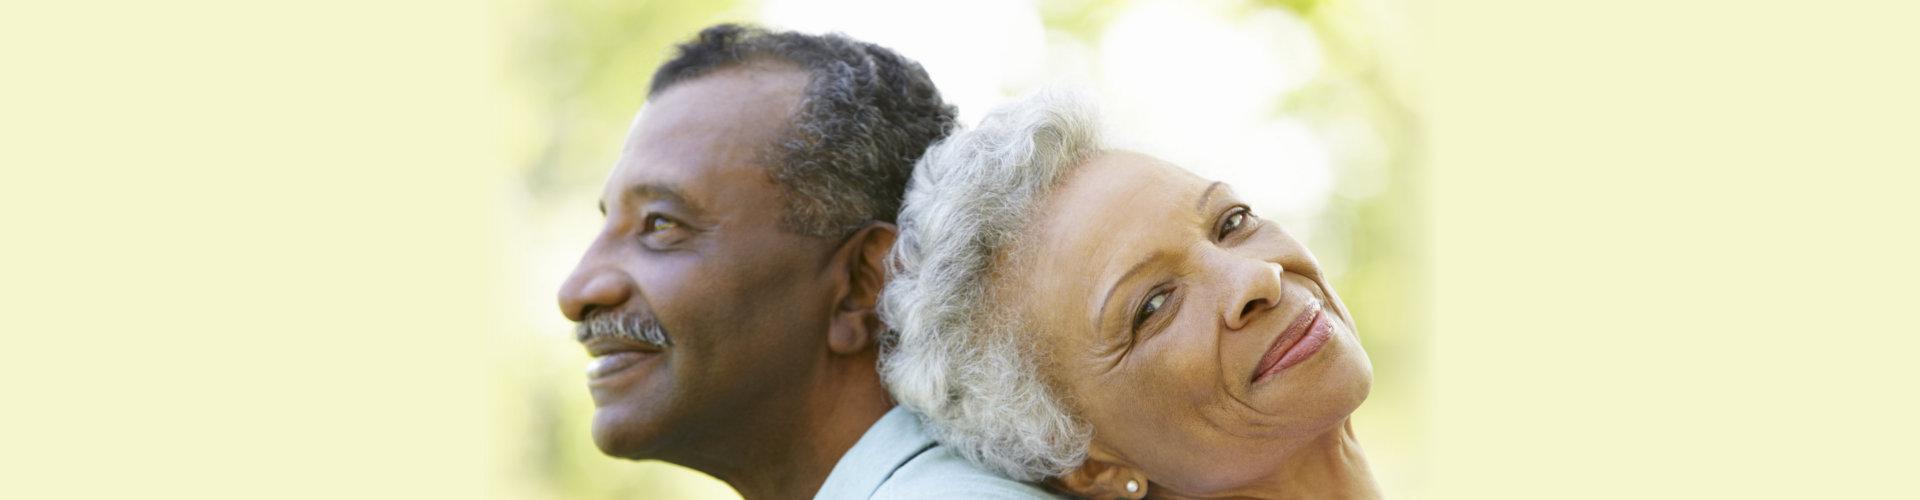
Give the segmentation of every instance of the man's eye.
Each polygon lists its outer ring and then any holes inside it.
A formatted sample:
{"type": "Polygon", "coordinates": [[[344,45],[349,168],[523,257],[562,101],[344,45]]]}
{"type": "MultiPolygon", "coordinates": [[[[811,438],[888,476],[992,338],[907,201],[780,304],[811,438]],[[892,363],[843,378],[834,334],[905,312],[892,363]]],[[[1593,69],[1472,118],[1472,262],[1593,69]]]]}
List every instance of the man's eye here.
{"type": "Polygon", "coordinates": [[[1145,320],[1149,318],[1161,308],[1168,296],[1167,292],[1162,291],[1155,294],[1147,299],[1142,305],[1133,322],[1133,327],[1137,329],[1145,320]]]}
{"type": "Polygon", "coordinates": [[[660,215],[648,215],[643,225],[644,233],[652,233],[679,228],[680,224],[677,222],[660,215]]]}

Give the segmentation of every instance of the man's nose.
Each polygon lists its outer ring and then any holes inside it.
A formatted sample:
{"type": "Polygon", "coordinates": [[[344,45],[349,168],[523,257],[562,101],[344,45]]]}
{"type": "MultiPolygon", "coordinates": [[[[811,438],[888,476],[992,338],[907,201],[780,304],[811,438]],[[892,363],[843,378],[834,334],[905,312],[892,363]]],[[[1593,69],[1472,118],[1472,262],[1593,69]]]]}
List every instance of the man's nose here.
{"type": "Polygon", "coordinates": [[[563,313],[570,321],[582,322],[590,312],[597,308],[618,306],[629,299],[634,288],[631,278],[625,273],[614,269],[600,268],[583,265],[563,284],[559,294],[559,303],[563,313]]]}

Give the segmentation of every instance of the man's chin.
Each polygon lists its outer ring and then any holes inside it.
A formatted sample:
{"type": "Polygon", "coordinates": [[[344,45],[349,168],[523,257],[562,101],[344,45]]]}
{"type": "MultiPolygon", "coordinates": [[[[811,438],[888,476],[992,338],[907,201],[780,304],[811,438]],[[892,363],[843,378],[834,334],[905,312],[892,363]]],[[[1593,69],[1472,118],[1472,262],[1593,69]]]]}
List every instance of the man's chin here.
{"type": "Polygon", "coordinates": [[[616,407],[597,408],[594,415],[591,432],[594,443],[603,454],[614,457],[636,460],[649,458],[648,443],[644,430],[645,423],[630,417],[628,409],[616,407]]]}

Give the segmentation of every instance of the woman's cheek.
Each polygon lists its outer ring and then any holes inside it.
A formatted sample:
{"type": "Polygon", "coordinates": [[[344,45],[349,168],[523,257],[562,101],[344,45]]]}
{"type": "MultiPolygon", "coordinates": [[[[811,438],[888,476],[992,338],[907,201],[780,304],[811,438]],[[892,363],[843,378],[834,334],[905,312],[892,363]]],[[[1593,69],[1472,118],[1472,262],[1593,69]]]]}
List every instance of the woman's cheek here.
{"type": "Polygon", "coordinates": [[[1168,326],[1169,330],[1160,332],[1163,337],[1152,349],[1152,357],[1146,366],[1153,367],[1149,383],[1156,387],[1154,396],[1161,397],[1170,402],[1178,402],[1188,408],[1214,403],[1219,383],[1217,375],[1220,371],[1215,353],[1209,352],[1214,343],[1194,334],[1201,325],[1193,325],[1188,321],[1181,321],[1168,326]]]}

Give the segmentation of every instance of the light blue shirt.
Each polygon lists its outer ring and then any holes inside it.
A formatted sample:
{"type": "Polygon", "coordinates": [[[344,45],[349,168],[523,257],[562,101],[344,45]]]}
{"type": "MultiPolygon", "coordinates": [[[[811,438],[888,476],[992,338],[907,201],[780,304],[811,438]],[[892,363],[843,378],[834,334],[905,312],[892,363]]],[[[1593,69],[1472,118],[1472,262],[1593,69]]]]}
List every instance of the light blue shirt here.
{"type": "Polygon", "coordinates": [[[1040,486],[1011,480],[976,467],[948,447],[936,443],[924,432],[917,415],[897,406],[878,420],[838,462],[815,497],[816,500],[891,500],[969,498],[1008,500],[1050,500],[1067,498],[1052,494],[1040,486]]]}

